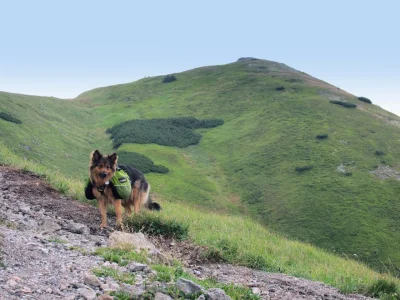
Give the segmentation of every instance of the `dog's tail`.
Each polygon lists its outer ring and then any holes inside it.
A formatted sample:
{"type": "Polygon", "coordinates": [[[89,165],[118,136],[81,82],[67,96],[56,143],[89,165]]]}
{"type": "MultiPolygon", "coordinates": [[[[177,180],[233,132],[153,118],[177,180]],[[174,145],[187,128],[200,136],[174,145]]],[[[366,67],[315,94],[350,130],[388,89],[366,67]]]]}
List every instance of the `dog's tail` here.
{"type": "Polygon", "coordinates": [[[144,196],[146,200],[145,203],[145,207],[150,210],[160,211],[161,209],[161,207],[159,203],[155,202],[153,202],[150,194],[150,184],[147,183],[147,186],[145,187],[146,193],[145,191],[145,196],[144,196]]]}

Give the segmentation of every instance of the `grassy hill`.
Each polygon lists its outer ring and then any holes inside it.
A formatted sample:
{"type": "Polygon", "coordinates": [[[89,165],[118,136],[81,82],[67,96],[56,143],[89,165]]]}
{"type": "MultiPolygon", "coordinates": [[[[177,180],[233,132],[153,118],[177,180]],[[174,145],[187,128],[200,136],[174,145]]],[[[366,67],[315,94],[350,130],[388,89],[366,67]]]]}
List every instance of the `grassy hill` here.
{"type": "MultiPolygon", "coordinates": [[[[370,104],[358,100],[355,96],[285,65],[267,61],[250,59],[226,65],[206,67],[175,74],[177,81],[162,84],[163,76],[143,79],[133,83],[97,89],[83,93],[75,100],[103,116],[101,126],[106,128],[126,120],[166,117],[189,116],[200,118],[223,118],[225,124],[212,130],[204,130],[201,144],[183,151],[193,154],[192,159],[197,162],[205,157],[207,163],[217,168],[224,179],[224,195],[229,194],[232,199],[240,199],[252,216],[273,230],[325,248],[331,251],[357,257],[380,270],[387,268],[399,270],[400,262],[400,224],[399,220],[400,204],[396,196],[399,192],[400,184],[394,179],[383,180],[370,173],[380,165],[387,165],[395,169],[399,167],[400,154],[398,117],[370,104]],[[356,104],[358,108],[348,108],[331,103],[332,99],[356,104]],[[297,172],[296,167],[312,166],[311,171],[297,172]],[[328,134],[327,139],[316,139],[319,134],[328,134]]],[[[165,162],[167,167],[173,170],[174,166],[165,162]]],[[[145,153],[149,146],[142,146],[145,153]]]]}
{"type": "Polygon", "coordinates": [[[0,131],[3,147],[14,150],[17,155],[58,170],[67,176],[78,178],[86,176],[89,152],[95,148],[108,152],[114,151],[105,130],[128,120],[178,117],[221,118],[225,124],[211,129],[196,129],[203,137],[198,145],[181,148],[149,144],[124,144],[116,151],[134,151],[147,156],[155,162],[168,168],[170,173],[146,175],[152,183],[152,189],[160,200],[170,204],[185,203],[197,207],[202,211],[233,215],[247,215],[266,227],[283,235],[313,244],[343,256],[355,258],[383,271],[400,272],[400,219],[399,183],[395,178],[381,179],[371,172],[387,165],[393,170],[399,170],[400,142],[398,138],[400,119],[376,106],[359,100],[354,96],[327,83],[279,63],[254,59],[245,59],[231,64],[199,68],[176,74],[176,82],[162,83],[164,76],[146,78],[132,83],[101,88],[83,93],[73,101],[0,93],[0,109],[22,120],[22,125],[0,120],[0,131]],[[333,100],[356,104],[357,108],[349,108],[329,102],[333,100]],[[317,139],[316,135],[328,135],[323,139],[317,139]]]}

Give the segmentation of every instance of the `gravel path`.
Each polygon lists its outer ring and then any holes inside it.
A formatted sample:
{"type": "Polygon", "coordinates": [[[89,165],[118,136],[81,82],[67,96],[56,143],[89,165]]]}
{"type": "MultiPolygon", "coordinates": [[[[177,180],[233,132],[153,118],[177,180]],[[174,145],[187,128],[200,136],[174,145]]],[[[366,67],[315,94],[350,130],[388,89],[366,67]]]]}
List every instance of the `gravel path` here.
{"type": "MultiPolygon", "coordinates": [[[[95,299],[108,291],[119,289],[126,286],[109,278],[98,278],[94,284],[90,278],[93,268],[111,265],[101,258],[91,254],[98,247],[107,245],[107,233],[99,232],[98,227],[100,221],[98,208],[83,204],[60,194],[50,187],[36,175],[15,170],[0,165],[0,299],[10,300],[17,299],[95,299]]],[[[222,282],[240,284],[251,288],[264,299],[371,299],[360,295],[343,295],[333,288],[321,283],[279,274],[273,274],[236,266],[220,264],[211,264],[200,260],[202,248],[188,243],[168,240],[159,237],[150,239],[163,253],[182,259],[188,270],[200,278],[213,277],[222,282]]],[[[136,283],[136,288],[143,286],[143,282],[147,275],[144,273],[139,275],[140,281],[136,283]]],[[[111,217],[108,224],[114,224],[115,220],[111,217]]]]}

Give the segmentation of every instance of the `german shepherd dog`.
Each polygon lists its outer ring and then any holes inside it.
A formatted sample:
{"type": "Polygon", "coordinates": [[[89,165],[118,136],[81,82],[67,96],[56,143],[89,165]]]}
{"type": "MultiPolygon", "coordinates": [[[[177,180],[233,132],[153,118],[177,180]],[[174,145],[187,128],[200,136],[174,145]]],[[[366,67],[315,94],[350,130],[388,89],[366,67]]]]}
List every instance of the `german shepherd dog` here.
{"type": "Polygon", "coordinates": [[[150,186],[146,180],[142,172],[130,166],[117,165],[118,157],[116,153],[109,155],[102,155],[97,149],[90,154],[89,172],[90,182],[85,192],[86,194],[91,192],[98,202],[101,215],[101,223],[100,228],[107,227],[107,217],[106,213],[108,204],[113,204],[116,215],[116,224],[118,228],[122,228],[122,207],[124,207],[126,215],[131,215],[132,211],[131,207],[133,206],[135,215],[139,213],[142,207],[145,207],[151,210],[160,210],[161,208],[159,204],[155,202],[152,202],[149,196],[150,186]],[[118,167],[122,168],[129,176],[131,182],[132,190],[128,200],[119,199],[118,193],[110,181],[118,167]]]}

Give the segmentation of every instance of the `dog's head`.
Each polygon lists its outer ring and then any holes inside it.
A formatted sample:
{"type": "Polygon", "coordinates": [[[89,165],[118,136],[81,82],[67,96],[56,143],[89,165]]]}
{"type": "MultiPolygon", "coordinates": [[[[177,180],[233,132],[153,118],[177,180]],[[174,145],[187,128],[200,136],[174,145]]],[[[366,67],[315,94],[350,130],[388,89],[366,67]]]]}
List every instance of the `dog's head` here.
{"type": "Polygon", "coordinates": [[[116,153],[109,155],[103,155],[97,150],[91,153],[90,158],[89,169],[89,173],[92,183],[96,186],[100,186],[104,184],[111,179],[115,172],[117,167],[117,163],[118,157],[116,153]]]}

